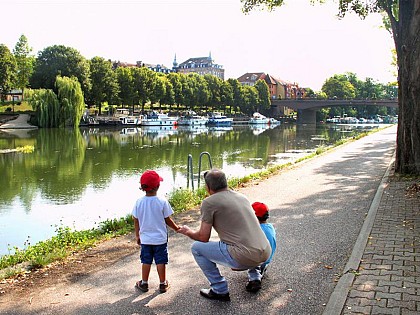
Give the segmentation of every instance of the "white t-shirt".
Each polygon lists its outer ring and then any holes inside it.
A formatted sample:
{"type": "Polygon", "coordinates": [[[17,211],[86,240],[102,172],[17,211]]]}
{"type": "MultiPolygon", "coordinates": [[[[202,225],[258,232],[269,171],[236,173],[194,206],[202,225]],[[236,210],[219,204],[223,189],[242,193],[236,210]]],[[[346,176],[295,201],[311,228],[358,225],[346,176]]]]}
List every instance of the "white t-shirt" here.
{"type": "Polygon", "coordinates": [[[143,196],[137,200],[133,209],[132,215],[139,220],[139,230],[140,240],[142,244],[151,245],[159,245],[167,243],[167,228],[165,219],[174,213],[169,203],[166,198],[158,196],[143,196]]]}

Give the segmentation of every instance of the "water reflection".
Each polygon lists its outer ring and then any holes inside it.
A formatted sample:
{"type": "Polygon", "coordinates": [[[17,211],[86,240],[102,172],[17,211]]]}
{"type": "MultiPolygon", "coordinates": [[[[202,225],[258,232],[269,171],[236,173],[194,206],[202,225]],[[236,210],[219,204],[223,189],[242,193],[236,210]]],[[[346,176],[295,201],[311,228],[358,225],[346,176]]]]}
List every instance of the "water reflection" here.
{"type": "Polygon", "coordinates": [[[165,194],[178,187],[187,187],[187,159],[189,154],[193,155],[194,171],[198,169],[198,158],[201,152],[210,152],[213,166],[225,169],[228,176],[242,176],[264,168],[271,164],[288,162],[322,145],[335,142],[343,136],[343,132],[324,126],[281,125],[276,127],[260,126],[209,127],[202,126],[186,127],[143,127],[106,129],[102,128],[64,129],[43,129],[27,131],[23,134],[15,133],[0,133],[0,149],[11,148],[27,145],[34,145],[35,151],[31,154],[0,154],[1,177],[0,204],[0,254],[7,253],[8,244],[21,246],[29,235],[34,243],[51,236],[54,232],[55,226],[60,223],[78,228],[91,228],[96,222],[109,218],[121,217],[131,212],[132,205],[140,193],[138,189],[139,174],[146,169],[155,169],[165,178],[159,193],[165,194]]]}

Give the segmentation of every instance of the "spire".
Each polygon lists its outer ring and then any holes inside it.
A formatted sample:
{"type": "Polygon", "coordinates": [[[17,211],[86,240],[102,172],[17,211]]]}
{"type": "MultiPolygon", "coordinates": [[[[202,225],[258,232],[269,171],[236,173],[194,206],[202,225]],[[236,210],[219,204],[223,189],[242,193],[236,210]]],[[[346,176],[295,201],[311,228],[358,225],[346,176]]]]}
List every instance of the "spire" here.
{"type": "Polygon", "coordinates": [[[212,60],[211,51],[209,53],[209,58],[208,56],[209,60],[212,60]]]}
{"type": "Polygon", "coordinates": [[[175,54],[173,64],[173,68],[177,68],[178,66],[178,64],[176,60],[176,52],[175,54]]]}

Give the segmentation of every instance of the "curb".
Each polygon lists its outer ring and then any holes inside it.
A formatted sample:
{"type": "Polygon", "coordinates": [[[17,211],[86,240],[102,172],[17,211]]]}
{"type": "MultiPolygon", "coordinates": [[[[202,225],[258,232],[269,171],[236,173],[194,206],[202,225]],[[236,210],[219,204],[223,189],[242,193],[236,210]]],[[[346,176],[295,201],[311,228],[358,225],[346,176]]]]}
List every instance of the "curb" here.
{"type": "Polygon", "coordinates": [[[380,203],[384,190],[388,184],[387,181],[395,160],[395,152],[380,183],[367,215],[348,261],[340,278],[333,292],[330,297],[325,309],[322,315],[334,315],[341,314],[344,306],[347,299],[348,293],[351,287],[355,277],[355,273],[358,269],[369,237],[371,232],[380,203]]]}

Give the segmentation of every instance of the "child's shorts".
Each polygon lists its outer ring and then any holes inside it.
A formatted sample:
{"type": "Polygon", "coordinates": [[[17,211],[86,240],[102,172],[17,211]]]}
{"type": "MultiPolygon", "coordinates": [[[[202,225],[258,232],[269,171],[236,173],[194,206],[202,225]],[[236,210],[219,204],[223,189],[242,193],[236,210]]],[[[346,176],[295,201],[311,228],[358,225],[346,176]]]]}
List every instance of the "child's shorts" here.
{"type": "Polygon", "coordinates": [[[141,263],[146,264],[152,264],[153,260],[155,261],[155,264],[167,264],[168,262],[168,256],[167,243],[159,245],[153,245],[141,244],[141,248],[140,257],[141,263]]]}

